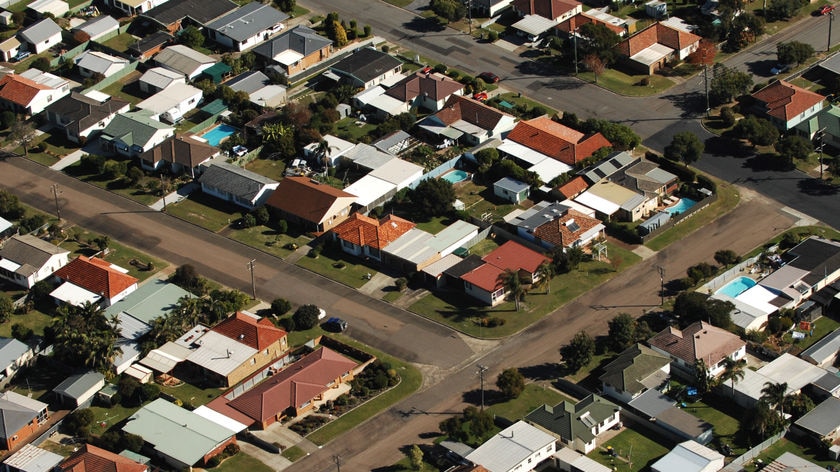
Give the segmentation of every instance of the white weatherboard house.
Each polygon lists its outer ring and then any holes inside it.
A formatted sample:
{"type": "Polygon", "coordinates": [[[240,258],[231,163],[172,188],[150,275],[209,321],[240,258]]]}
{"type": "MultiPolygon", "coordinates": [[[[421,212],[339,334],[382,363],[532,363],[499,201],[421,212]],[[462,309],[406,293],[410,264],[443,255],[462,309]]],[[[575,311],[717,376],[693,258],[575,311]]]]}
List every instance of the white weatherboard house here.
{"type": "Polygon", "coordinates": [[[529,471],[534,469],[542,462],[552,457],[555,452],[555,437],[523,421],[519,421],[492,437],[465,457],[469,461],[482,466],[491,472],[502,472],[529,471]]]}
{"type": "Polygon", "coordinates": [[[182,73],[173,71],[162,67],[155,67],[146,71],[138,80],[140,90],[145,93],[152,94],[159,92],[174,84],[179,83],[183,84],[186,80],[182,73]]]}
{"type": "Polygon", "coordinates": [[[268,4],[263,4],[259,2],[251,2],[205,26],[211,39],[235,51],[243,51],[259,44],[267,40],[273,35],[281,31],[284,26],[282,22],[290,17],[286,14],[274,8],[268,4]]]}
{"type": "Polygon", "coordinates": [[[68,263],[68,251],[31,235],[21,235],[10,238],[0,250],[0,277],[22,287],[29,289],[39,281],[46,279],[54,272],[68,263]]]}
{"type": "Polygon", "coordinates": [[[15,112],[30,115],[35,115],[41,112],[51,103],[70,93],[69,80],[33,68],[25,71],[19,75],[10,73],[0,79],[0,105],[15,112]]]}
{"type": "Polygon", "coordinates": [[[666,455],[654,463],[651,467],[652,471],[657,472],[716,472],[724,467],[724,456],[716,451],[710,449],[694,441],[689,440],[679,444],[666,455]]]}
{"type": "Polygon", "coordinates": [[[61,29],[52,19],[46,18],[18,33],[20,38],[27,46],[27,50],[36,54],[39,54],[60,43],[61,41],[61,29]]]}
{"type": "Polygon", "coordinates": [[[78,68],[79,74],[84,77],[91,77],[97,74],[107,77],[123,69],[128,65],[129,61],[126,59],[113,56],[101,52],[88,50],[72,59],[78,68]]]}
{"type": "Polygon", "coordinates": [[[159,5],[165,4],[168,0],[104,0],[105,4],[122,11],[132,16],[144,13],[159,5]]]}
{"type": "Polygon", "coordinates": [[[217,61],[211,57],[194,50],[184,45],[176,44],[165,48],[154,57],[155,62],[159,65],[169,70],[181,73],[189,80],[193,80],[205,70],[214,65],[217,61]]]}
{"type": "Polygon", "coordinates": [[[137,104],[137,109],[152,111],[152,118],[170,123],[176,123],[182,120],[184,115],[189,111],[197,107],[202,97],[202,91],[199,89],[190,85],[181,83],[175,83],[157,93],[151,97],[137,104]]]}

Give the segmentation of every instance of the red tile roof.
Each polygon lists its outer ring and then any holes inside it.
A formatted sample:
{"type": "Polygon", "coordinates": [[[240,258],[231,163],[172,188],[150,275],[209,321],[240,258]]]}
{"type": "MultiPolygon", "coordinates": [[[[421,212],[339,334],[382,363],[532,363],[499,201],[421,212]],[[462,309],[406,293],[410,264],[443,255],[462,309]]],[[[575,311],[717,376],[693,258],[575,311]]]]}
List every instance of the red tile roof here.
{"type": "Polygon", "coordinates": [[[33,81],[15,74],[9,74],[0,79],[0,98],[24,107],[28,107],[39,91],[43,90],[50,90],[50,87],[33,81]]]}
{"type": "Polygon", "coordinates": [[[612,146],[600,132],[590,136],[586,136],[582,133],[552,120],[547,115],[530,120],[520,121],[508,135],[507,138],[522,145],[569,165],[574,165],[591,156],[593,152],[602,147],[612,146]]]}
{"type": "Polygon", "coordinates": [[[544,262],[549,260],[546,256],[540,253],[511,240],[505,243],[482,258],[486,262],[495,266],[502,270],[523,270],[532,274],[536,272],[538,267],[544,262]]]}
{"type": "Polygon", "coordinates": [[[380,220],[356,213],[332,229],[338,238],[361,247],[366,246],[380,250],[416,226],[415,223],[390,214],[380,220]]]}
{"type": "Polygon", "coordinates": [[[565,198],[570,199],[578,195],[584,191],[588,188],[586,181],[580,176],[578,176],[561,186],[557,189],[565,198]]]}
{"type": "Polygon", "coordinates": [[[86,443],[81,449],[63,461],[57,468],[63,472],[146,472],[148,467],[128,458],[97,447],[86,443]]]}
{"type": "Polygon", "coordinates": [[[504,272],[504,270],[488,263],[486,263],[459,277],[465,281],[488,292],[494,292],[503,286],[499,278],[504,272]]]}
{"type": "Polygon", "coordinates": [[[633,56],[639,52],[657,43],[679,51],[686,48],[692,44],[699,43],[702,38],[692,33],[668,26],[662,23],[654,23],[636,34],[619,43],[618,48],[623,54],[629,57],[633,56]]]}
{"type": "Polygon", "coordinates": [[[767,114],[786,122],[792,119],[810,108],[823,102],[827,98],[821,95],[807,90],[782,80],[780,80],[765,87],[752,95],[753,98],[765,104],[767,114]]]}
{"type": "Polygon", "coordinates": [[[574,0],[514,0],[513,5],[515,9],[524,14],[540,15],[539,16],[553,20],[555,20],[564,14],[577,8],[583,4],[574,0]]]}
{"type": "Polygon", "coordinates": [[[326,184],[317,183],[306,177],[288,177],[281,180],[277,188],[267,200],[266,205],[274,207],[310,222],[321,223],[338,198],[350,198],[355,200],[356,196],[326,184]]]}
{"type": "Polygon", "coordinates": [[[565,215],[543,224],[535,228],[533,232],[534,236],[555,246],[566,247],[571,247],[585,233],[591,230],[601,224],[600,220],[588,216],[574,209],[569,209],[565,215]],[[567,224],[573,221],[579,228],[575,231],[571,231],[567,224]]]}
{"type": "Polygon", "coordinates": [[[494,108],[472,99],[463,96],[453,95],[447,101],[442,109],[434,114],[444,125],[451,125],[459,120],[463,120],[486,130],[493,130],[504,116],[511,116],[494,108]]]}
{"type": "Polygon", "coordinates": [[[356,368],[357,363],[325,347],[321,347],[263,382],[252,389],[230,401],[227,405],[259,422],[265,422],[286,411],[289,407],[299,408],[328,389],[328,384],[356,368]]]}
{"type": "Polygon", "coordinates": [[[707,366],[711,367],[733,353],[739,350],[746,343],[737,336],[727,331],[704,322],[698,321],[681,330],[675,327],[670,327],[658,333],[649,340],[649,345],[665,352],[692,365],[699,359],[703,359],[707,366]]]}
{"type": "Polygon", "coordinates": [[[227,318],[211,329],[212,330],[227,337],[238,341],[259,351],[267,348],[287,335],[285,331],[277,327],[267,318],[258,319],[242,312],[237,312],[232,316],[227,318]]]}
{"type": "Polygon", "coordinates": [[[102,295],[110,299],[138,282],[138,279],[112,268],[110,263],[95,257],[80,256],[55,272],[54,275],[64,281],[70,282],[91,292],[102,295]]]}
{"type": "Polygon", "coordinates": [[[416,74],[407,77],[388,89],[386,94],[403,102],[407,102],[421,95],[426,95],[436,101],[441,100],[463,89],[464,85],[441,74],[435,73],[426,74],[419,70],[416,74]]]}
{"type": "Polygon", "coordinates": [[[626,31],[624,27],[612,24],[608,22],[602,21],[589,15],[585,12],[582,12],[569,19],[558,24],[556,28],[562,32],[569,33],[587,23],[591,23],[603,25],[617,34],[622,35],[626,33],[626,31]]]}

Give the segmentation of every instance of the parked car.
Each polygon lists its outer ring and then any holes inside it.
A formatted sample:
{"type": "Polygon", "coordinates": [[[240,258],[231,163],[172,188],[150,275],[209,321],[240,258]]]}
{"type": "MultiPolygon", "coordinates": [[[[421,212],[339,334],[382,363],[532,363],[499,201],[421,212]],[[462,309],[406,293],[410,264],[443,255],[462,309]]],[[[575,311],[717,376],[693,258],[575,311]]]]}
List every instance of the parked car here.
{"type": "Polygon", "coordinates": [[[835,8],[835,6],[831,5],[825,5],[819,10],[819,14],[822,15],[826,15],[832,12],[835,8]]]}
{"type": "Polygon", "coordinates": [[[777,64],[772,68],[771,69],[771,74],[776,75],[787,71],[792,67],[788,64],[777,64]]]}
{"type": "Polygon", "coordinates": [[[491,72],[481,72],[477,77],[481,79],[486,83],[490,83],[494,84],[499,82],[500,78],[495,74],[491,72]]]}
{"type": "Polygon", "coordinates": [[[324,329],[335,332],[342,332],[346,330],[348,326],[347,322],[341,318],[335,317],[330,317],[324,324],[324,329]]]}
{"type": "Polygon", "coordinates": [[[318,320],[322,320],[326,318],[326,312],[324,309],[320,308],[319,307],[319,311],[318,320]]]}
{"type": "Polygon", "coordinates": [[[479,101],[486,101],[488,98],[488,93],[483,91],[481,92],[475,93],[472,98],[479,101]]]}
{"type": "Polygon", "coordinates": [[[13,57],[13,60],[17,62],[21,61],[29,57],[32,54],[28,51],[19,51],[17,55],[13,57]]]}

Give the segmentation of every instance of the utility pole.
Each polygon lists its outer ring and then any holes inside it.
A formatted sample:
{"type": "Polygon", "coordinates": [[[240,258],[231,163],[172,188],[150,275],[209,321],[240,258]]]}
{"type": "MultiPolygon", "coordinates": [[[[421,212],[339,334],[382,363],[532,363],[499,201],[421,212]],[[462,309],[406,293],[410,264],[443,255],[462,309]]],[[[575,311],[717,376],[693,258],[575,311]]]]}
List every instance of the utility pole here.
{"type": "Polygon", "coordinates": [[[332,458],[333,462],[335,463],[337,468],[337,472],[341,472],[340,466],[341,464],[341,456],[337,455],[333,455],[332,458]]]}
{"type": "Polygon", "coordinates": [[[816,137],[819,139],[819,143],[818,147],[819,151],[819,160],[820,180],[822,181],[824,177],[823,172],[823,158],[824,136],[824,132],[826,129],[825,127],[817,131],[816,137]]]}
{"type": "Polygon", "coordinates": [[[488,368],[488,367],[482,365],[478,365],[480,380],[481,407],[480,411],[484,412],[484,375],[488,368]]]}
{"type": "Polygon", "coordinates": [[[51,184],[50,188],[54,196],[56,215],[59,221],[61,220],[60,206],[59,204],[58,195],[60,192],[57,184],[51,184]]]}
{"type": "Polygon", "coordinates": [[[472,25],[473,27],[472,20],[472,0],[468,0],[467,3],[468,12],[469,26],[469,33],[471,36],[472,32],[472,25]]]}
{"type": "Polygon", "coordinates": [[[660,306],[664,306],[664,296],[665,298],[664,286],[665,270],[664,268],[660,266],[656,266],[657,269],[660,277],[660,306]]]}
{"type": "Polygon", "coordinates": [[[831,44],[832,22],[833,24],[834,15],[833,11],[829,11],[829,16],[828,23],[829,21],[828,30],[828,39],[827,48],[826,52],[830,52],[831,44]]]}
{"type": "Polygon", "coordinates": [[[253,259],[248,262],[248,266],[250,271],[251,276],[252,294],[252,299],[256,300],[257,296],[256,295],[255,274],[254,276],[255,263],[255,259],[253,259]]]}
{"type": "Polygon", "coordinates": [[[163,209],[164,213],[166,210],[166,197],[167,189],[164,185],[164,181],[163,174],[161,174],[160,177],[161,187],[162,191],[163,209]]]}
{"type": "Polygon", "coordinates": [[[708,62],[704,66],[704,79],[705,85],[706,107],[706,113],[708,119],[710,116],[710,105],[709,94],[708,71],[708,62]]]}
{"type": "Polygon", "coordinates": [[[573,29],[574,51],[574,58],[575,76],[579,75],[578,74],[578,62],[577,35],[578,27],[577,27],[573,29]]]}

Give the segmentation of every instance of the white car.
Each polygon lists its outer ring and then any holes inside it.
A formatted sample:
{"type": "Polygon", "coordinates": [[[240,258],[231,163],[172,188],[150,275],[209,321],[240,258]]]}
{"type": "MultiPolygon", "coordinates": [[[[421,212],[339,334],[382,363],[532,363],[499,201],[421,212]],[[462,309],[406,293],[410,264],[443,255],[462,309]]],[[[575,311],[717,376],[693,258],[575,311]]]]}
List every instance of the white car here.
{"type": "Polygon", "coordinates": [[[327,314],[325,310],[321,308],[319,308],[319,311],[318,320],[322,320],[326,318],[327,314]]]}

